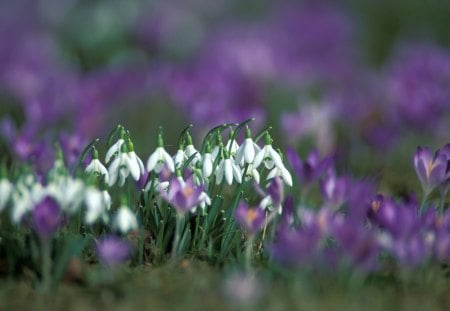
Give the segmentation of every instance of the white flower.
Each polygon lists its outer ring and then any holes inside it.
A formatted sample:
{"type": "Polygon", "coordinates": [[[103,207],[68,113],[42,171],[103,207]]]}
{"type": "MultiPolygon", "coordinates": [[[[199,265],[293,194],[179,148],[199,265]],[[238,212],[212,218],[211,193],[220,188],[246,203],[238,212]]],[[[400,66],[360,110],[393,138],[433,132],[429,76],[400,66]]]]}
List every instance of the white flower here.
{"type": "Polygon", "coordinates": [[[174,166],[178,168],[183,163],[185,159],[185,155],[184,150],[180,148],[181,149],[178,149],[174,157],[173,156],[174,166]]]}
{"type": "MultiPolygon", "coordinates": [[[[256,168],[251,164],[248,165],[247,170],[244,177],[246,181],[250,180],[252,177],[259,185],[260,181],[260,175],[256,168]]],[[[245,168],[242,169],[242,174],[244,174],[245,168]]]]}
{"type": "Polygon", "coordinates": [[[284,167],[281,157],[273,148],[270,144],[266,144],[255,156],[253,164],[255,168],[258,168],[260,164],[264,161],[264,164],[267,169],[271,169],[275,166],[279,168],[284,167]]]}
{"type": "Polygon", "coordinates": [[[138,175],[137,176],[139,180],[139,168],[137,163],[132,161],[128,153],[120,153],[113,161],[109,167],[109,170],[108,170],[110,177],[108,185],[111,187],[117,182],[118,178],[119,180],[118,184],[121,188],[124,184],[126,179],[130,174],[131,170],[134,170],[138,175]]]}
{"type": "Polygon", "coordinates": [[[41,201],[46,195],[46,191],[40,183],[36,182],[36,180],[34,184],[29,184],[29,180],[23,179],[19,180],[11,196],[12,202],[12,221],[18,224],[26,213],[31,211],[35,205],[41,201]]]}
{"type": "Polygon", "coordinates": [[[85,171],[89,174],[98,174],[98,176],[103,176],[106,183],[108,183],[109,179],[109,175],[107,170],[105,166],[102,164],[98,158],[93,158],[92,160],[86,168],[85,171]]]}
{"type": "Polygon", "coordinates": [[[132,176],[134,180],[138,181],[140,178],[145,172],[144,166],[142,161],[133,150],[127,153],[130,160],[129,163],[129,167],[131,175],[132,176]]]}
{"type": "Polygon", "coordinates": [[[123,206],[119,208],[119,209],[114,220],[114,225],[113,223],[114,228],[124,234],[129,232],[130,231],[137,230],[138,226],[136,217],[134,213],[127,207],[123,206]]]}
{"type": "Polygon", "coordinates": [[[203,160],[202,171],[203,177],[206,179],[210,177],[213,171],[213,163],[212,154],[210,153],[205,153],[203,156],[203,160]]]}
{"type": "Polygon", "coordinates": [[[222,182],[224,175],[226,182],[230,185],[231,185],[233,181],[233,177],[238,183],[242,183],[242,178],[240,170],[238,166],[228,157],[229,158],[222,159],[216,169],[216,184],[220,184],[222,182]]]}
{"type": "Polygon", "coordinates": [[[164,166],[164,164],[166,164],[168,169],[172,172],[176,171],[175,170],[175,167],[174,162],[172,158],[166,151],[163,146],[160,146],[156,148],[156,149],[150,156],[148,159],[147,164],[147,169],[150,173],[150,171],[154,171],[157,173],[161,172],[164,166]]]}
{"type": "Polygon", "coordinates": [[[89,187],[85,192],[85,202],[87,210],[85,216],[85,222],[90,225],[97,221],[97,219],[101,217],[105,220],[107,219],[106,211],[109,209],[111,200],[109,195],[107,191],[101,191],[93,187],[89,187]]]}
{"type": "Polygon", "coordinates": [[[257,144],[253,142],[252,138],[250,136],[248,139],[247,137],[237,151],[235,161],[236,165],[237,164],[243,165],[245,161],[245,163],[250,164],[254,161],[255,157],[255,155],[259,153],[261,150],[257,144]]]}
{"type": "Polygon", "coordinates": [[[293,183],[292,177],[289,171],[284,166],[279,167],[275,166],[269,173],[267,176],[267,180],[269,180],[278,176],[289,186],[292,187],[293,183]]]}
{"type": "Polygon", "coordinates": [[[239,146],[235,139],[230,139],[227,143],[225,147],[225,149],[229,152],[231,153],[229,154],[233,157],[235,156],[238,150],[239,146]],[[230,148],[231,146],[231,150],[230,148]]]}
{"type": "MultiPolygon", "coordinates": [[[[199,196],[199,200],[200,202],[198,206],[202,209],[203,213],[204,212],[207,205],[211,205],[211,200],[207,193],[203,191],[204,192],[201,192],[199,196]]],[[[193,213],[195,213],[197,209],[197,206],[190,211],[193,213]]]]}
{"type": "Polygon", "coordinates": [[[195,166],[197,162],[201,160],[201,156],[200,154],[195,148],[192,144],[188,144],[190,145],[187,145],[184,152],[185,154],[186,159],[188,159],[193,156],[193,158],[191,162],[189,163],[193,166],[195,166]]]}
{"type": "Polygon", "coordinates": [[[63,210],[72,213],[76,212],[80,206],[83,200],[83,194],[85,189],[85,185],[81,180],[73,178],[69,176],[62,176],[45,187],[44,193],[49,195],[55,198],[61,206],[63,210]]]}
{"type": "Polygon", "coordinates": [[[270,211],[272,211],[277,208],[277,211],[280,215],[282,212],[282,207],[281,203],[279,206],[274,206],[273,200],[272,199],[270,195],[268,195],[262,199],[260,203],[260,207],[264,210],[266,209],[270,211]]]}
{"type": "Polygon", "coordinates": [[[115,154],[121,152],[121,148],[122,146],[125,142],[124,138],[120,138],[118,141],[109,148],[106,154],[105,161],[107,164],[115,154]]]}
{"type": "Polygon", "coordinates": [[[3,210],[9,200],[13,187],[11,183],[7,180],[7,179],[3,178],[0,181],[0,212],[3,210]]]}

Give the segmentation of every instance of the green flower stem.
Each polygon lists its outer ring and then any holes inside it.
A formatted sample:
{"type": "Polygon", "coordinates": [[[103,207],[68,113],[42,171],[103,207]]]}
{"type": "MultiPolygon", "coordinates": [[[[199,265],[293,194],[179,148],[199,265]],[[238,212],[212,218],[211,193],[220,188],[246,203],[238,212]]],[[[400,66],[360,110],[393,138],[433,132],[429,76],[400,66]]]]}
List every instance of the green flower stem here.
{"type": "Polygon", "coordinates": [[[253,249],[254,236],[252,233],[250,236],[249,234],[248,240],[246,244],[245,251],[245,268],[247,273],[249,273],[251,270],[252,248],[253,249]]]}
{"type": "Polygon", "coordinates": [[[419,214],[423,214],[426,210],[426,204],[428,196],[428,192],[426,192],[424,191],[421,202],[419,212],[419,214]]]}
{"type": "Polygon", "coordinates": [[[174,261],[178,259],[178,246],[180,239],[181,231],[182,219],[184,215],[177,213],[176,219],[176,223],[175,234],[173,243],[172,248],[172,252],[171,256],[173,262],[174,261]]]}
{"type": "Polygon", "coordinates": [[[51,263],[52,265],[51,258],[51,240],[46,240],[42,239],[41,242],[41,264],[42,280],[41,287],[42,285],[42,290],[45,292],[49,291],[51,287],[51,263]]]}

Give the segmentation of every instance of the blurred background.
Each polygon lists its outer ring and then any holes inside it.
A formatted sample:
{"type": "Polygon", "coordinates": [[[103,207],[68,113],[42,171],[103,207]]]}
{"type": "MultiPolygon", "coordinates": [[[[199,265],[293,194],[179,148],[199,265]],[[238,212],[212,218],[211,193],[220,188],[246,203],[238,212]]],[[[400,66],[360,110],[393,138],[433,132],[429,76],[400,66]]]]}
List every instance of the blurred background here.
{"type": "Polygon", "coordinates": [[[317,1],[219,0],[126,0],[1,0],[0,8],[0,153],[10,161],[26,161],[42,172],[48,169],[54,156],[54,143],[59,142],[64,150],[67,162],[72,163],[85,144],[95,137],[104,137],[118,122],[130,129],[138,152],[145,159],[155,146],[158,127],[163,125],[169,150],[174,153],[179,132],[191,122],[197,143],[208,129],[223,122],[240,122],[250,117],[256,118],[252,125],[255,130],[271,125],[277,147],[293,146],[304,156],[315,147],[323,154],[335,154],[339,169],[357,176],[370,176],[391,192],[406,193],[418,188],[412,164],[412,157],[418,144],[436,148],[449,142],[450,94],[450,1],[440,0],[317,1]]]}

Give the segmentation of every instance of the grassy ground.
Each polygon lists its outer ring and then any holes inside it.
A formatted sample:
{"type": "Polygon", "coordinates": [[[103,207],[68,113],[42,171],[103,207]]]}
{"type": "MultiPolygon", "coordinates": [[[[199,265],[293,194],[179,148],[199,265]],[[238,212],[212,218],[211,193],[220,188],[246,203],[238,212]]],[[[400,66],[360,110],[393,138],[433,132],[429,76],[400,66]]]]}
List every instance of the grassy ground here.
{"type": "Polygon", "coordinates": [[[97,268],[91,268],[85,273],[81,283],[64,282],[50,293],[43,293],[36,289],[28,281],[10,281],[3,279],[0,284],[0,310],[135,310],[409,310],[447,310],[450,303],[450,280],[439,273],[427,272],[425,277],[412,276],[415,281],[401,282],[387,278],[366,279],[362,282],[347,282],[307,273],[289,279],[269,276],[258,276],[253,284],[259,289],[254,297],[259,297],[252,302],[244,304],[230,298],[230,290],[242,292],[245,288],[240,288],[237,282],[230,282],[232,273],[210,267],[203,263],[184,261],[175,266],[148,267],[131,270],[104,273],[97,268]]]}

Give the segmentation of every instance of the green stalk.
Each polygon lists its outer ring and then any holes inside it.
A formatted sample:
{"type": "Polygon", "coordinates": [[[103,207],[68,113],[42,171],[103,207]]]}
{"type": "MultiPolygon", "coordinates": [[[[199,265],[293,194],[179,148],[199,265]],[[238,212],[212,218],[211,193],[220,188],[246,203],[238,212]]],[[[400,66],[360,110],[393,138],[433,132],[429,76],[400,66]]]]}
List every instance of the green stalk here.
{"type": "Polygon", "coordinates": [[[41,261],[42,283],[42,290],[45,292],[49,291],[51,287],[51,240],[49,240],[41,239],[41,261]]]}
{"type": "Polygon", "coordinates": [[[248,239],[245,250],[245,269],[248,274],[251,270],[251,261],[254,238],[254,236],[255,235],[251,234],[248,239]]]}
{"type": "Polygon", "coordinates": [[[172,247],[172,252],[171,257],[172,261],[175,261],[177,258],[178,260],[178,245],[180,240],[181,228],[181,223],[183,215],[177,212],[176,220],[176,224],[174,240],[172,247]]]}

